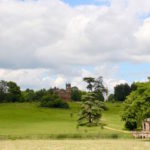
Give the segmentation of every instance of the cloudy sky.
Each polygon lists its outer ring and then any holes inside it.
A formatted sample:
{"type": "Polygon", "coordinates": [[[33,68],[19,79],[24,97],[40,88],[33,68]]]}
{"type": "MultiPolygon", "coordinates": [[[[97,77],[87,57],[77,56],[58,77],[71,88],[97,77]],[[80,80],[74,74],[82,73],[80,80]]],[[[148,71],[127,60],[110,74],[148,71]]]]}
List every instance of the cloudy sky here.
{"type": "Polygon", "coordinates": [[[105,83],[109,88],[111,92],[115,84],[127,82],[130,83],[134,81],[144,81],[150,74],[150,0],[123,0],[0,0],[0,80],[11,80],[15,81],[20,85],[22,89],[29,88],[39,89],[42,88],[48,88],[54,86],[64,87],[66,82],[71,82],[72,84],[83,88],[82,78],[86,76],[95,76],[93,77],[103,76],[105,83]]]}

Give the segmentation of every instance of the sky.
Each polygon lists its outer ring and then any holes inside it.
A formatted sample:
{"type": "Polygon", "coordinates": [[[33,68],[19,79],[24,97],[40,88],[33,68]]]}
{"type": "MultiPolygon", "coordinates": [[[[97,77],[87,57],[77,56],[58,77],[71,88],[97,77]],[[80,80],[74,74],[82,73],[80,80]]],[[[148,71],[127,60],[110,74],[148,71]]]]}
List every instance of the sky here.
{"type": "Polygon", "coordinates": [[[146,81],[150,73],[150,0],[122,0],[0,0],[0,80],[14,81],[24,89],[28,88],[37,89],[55,87],[65,87],[65,83],[70,82],[73,86],[77,86],[81,89],[85,89],[85,85],[82,80],[83,77],[92,76],[96,78],[103,75],[104,83],[108,88],[110,92],[113,92],[113,87],[118,84],[122,83],[126,83],[130,84],[135,81],[146,81]]]}

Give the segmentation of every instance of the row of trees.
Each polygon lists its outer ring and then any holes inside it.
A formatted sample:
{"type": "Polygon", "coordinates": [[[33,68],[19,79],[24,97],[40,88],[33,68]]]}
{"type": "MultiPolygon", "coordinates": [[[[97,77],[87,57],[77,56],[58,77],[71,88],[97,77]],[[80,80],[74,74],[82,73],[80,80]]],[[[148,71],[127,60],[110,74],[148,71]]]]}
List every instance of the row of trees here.
{"type": "MultiPolygon", "coordinates": [[[[0,81],[0,102],[28,102],[41,101],[43,96],[48,95],[46,94],[51,93],[52,95],[53,89],[47,89],[49,90],[44,89],[38,90],[36,91],[32,89],[27,89],[23,91],[22,92],[20,88],[15,82],[9,81],[11,82],[4,81],[0,81]]],[[[100,89],[99,90],[98,86],[102,88],[100,84],[102,79],[103,78],[100,78],[95,81],[93,80],[94,78],[89,79],[87,78],[84,79],[89,81],[87,82],[90,82],[90,84],[88,88],[89,89],[92,84],[92,91],[94,88],[94,90],[97,94],[97,99],[101,100],[99,101],[104,101],[104,96],[102,92],[103,91],[99,91],[100,89]],[[96,85],[93,85],[94,84],[96,85]]],[[[74,101],[81,101],[82,97],[82,96],[86,94],[86,92],[84,91],[79,90],[78,87],[72,87],[71,94],[71,99],[74,101]]]]}
{"type": "Polygon", "coordinates": [[[52,89],[46,90],[47,89],[43,89],[36,91],[30,89],[24,90],[26,91],[21,91],[19,86],[14,82],[10,81],[11,82],[4,81],[0,81],[0,101],[1,103],[6,102],[40,102],[40,106],[43,107],[63,108],[69,108],[69,107],[68,103],[67,103],[60,98],[57,93],[55,93],[52,89]]]}
{"type": "MultiPolygon", "coordinates": [[[[26,102],[41,101],[43,96],[47,95],[48,94],[52,94],[53,92],[53,90],[51,89],[45,90],[47,89],[43,89],[35,91],[32,89],[26,89],[25,91],[21,91],[20,87],[14,82],[10,81],[9,82],[5,81],[1,80],[3,81],[0,81],[0,100],[1,104],[3,102],[26,102]]],[[[73,87],[71,92],[71,96],[73,101],[81,101],[82,94],[83,96],[86,92],[80,90],[76,87],[73,87]]]]}

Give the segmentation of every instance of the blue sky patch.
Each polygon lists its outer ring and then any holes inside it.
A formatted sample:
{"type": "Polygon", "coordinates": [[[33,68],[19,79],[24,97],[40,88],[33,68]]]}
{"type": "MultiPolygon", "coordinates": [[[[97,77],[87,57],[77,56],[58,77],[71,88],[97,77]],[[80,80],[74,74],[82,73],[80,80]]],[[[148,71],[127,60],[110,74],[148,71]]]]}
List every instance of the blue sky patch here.
{"type": "Polygon", "coordinates": [[[61,0],[64,1],[66,3],[67,3],[72,6],[83,5],[109,5],[110,4],[109,0],[61,0]]]}

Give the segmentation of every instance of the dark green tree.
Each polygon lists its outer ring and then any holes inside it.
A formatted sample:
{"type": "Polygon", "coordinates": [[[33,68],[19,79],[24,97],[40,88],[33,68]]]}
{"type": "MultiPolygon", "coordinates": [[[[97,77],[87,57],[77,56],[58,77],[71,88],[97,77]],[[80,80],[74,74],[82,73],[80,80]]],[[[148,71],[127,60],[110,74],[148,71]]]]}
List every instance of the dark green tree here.
{"type": "Polygon", "coordinates": [[[81,101],[82,92],[76,87],[72,87],[71,92],[71,99],[74,101],[81,101]]]}
{"type": "Polygon", "coordinates": [[[104,101],[104,94],[106,94],[107,96],[108,92],[108,91],[105,87],[103,83],[103,77],[99,76],[101,77],[98,77],[98,78],[94,80],[94,86],[93,84],[94,90],[94,92],[97,100],[104,101]]]}
{"type": "Polygon", "coordinates": [[[90,77],[86,77],[82,79],[84,80],[83,81],[87,82],[88,86],[87,84],[87,89],[90,91],[92,91],[94,87],[95,79],[96,78],[90,77]]]}
{"type": "Polygon", "coordinates": [[[137,86],[135,82],[134,81],[131,85],[131,91],[135,91],[137,88],[137,86]]]}
{"type": "Polygon", "coordinates": [[[102,81],[101,79],[96,81],[94,78],[90,77],[86,78],[83,79],[83,80],[88,83],[87,90],[88,88],[89,92],[82,96],[82,103],[81,110],[78,121],[78,125],[81,126],[96,126],[100,124],[101,112],[105,107],[104,107],[104,103],[98,99],[97,93],[96,92],[102,91],[103,88],[102,81]],[[94,87],[94,92],[93,90],[94,87]]]}
{"type": "Polygon", "coordinates": [[[114,92],[114,96],[115,100],[120,101],[124,101],[129,94],[130,94],[131,90],[130,86],[126,83],[124,84],[120,84],[116,86],[115,85],[114,92]]]}
{"type": "Polygon", "coordinates": [[[81,109],[80,116],[78,120],[78,125],[81,126],[96,126],[100,125],[100,123],[101,113],[103,109],[103,104],[104,106],[103,102],[100,101],[95,99],[95,93],[91,92],[88,93],[82,97],[82,104],[81,109]]]}
{"type": "Polygon", "coordinates": [[[10,102],[19,102],[23,101],[23,99],[20,88],[20,87],[14,82],[11,81],[7,83],[8,88],[7,101],[10,102]]]}
{"type": "Polygon", "coordinates": [[[4,102],[6,99],[6,95],[8,91],[8,87],[7,82],[2,80],[1,82],[0,80],[0,102],[4,102]]]}
{"type": "Polygon", "coordinates": [[[25,102],[31,102],[35,101],[35,94],[34,90],[30,89],[26,89],[26,90],[22,92],[22,94],[24,98],[25,102]]]}
{"type": "Polygon", "coordinates": [[[35,98],[34,96],[35,101],[41,101],[43,96],[46,95],[47,95],[47,93],[51,92],[46,90],[46,89],[42,89],[35,92],[35,98]]]}
{"type": "Polygon", "coordinates": [[[43,96],[41,101],[40,104],[41,107],[56,108],[61,108],[68,109],[69,107],[68,103],[61,99],[58,95],[59,94],[53,93],[54,94],[48,93],[47,94],[43,96]]]}
{"type": "Polygon", "coordinates": [[[103,77],[101,76],[96,79],[92,77],[86,77],[82,79],[89,85],[87,85],[87,89],[91,92],[93,91],[94,92],[96,97],[95,97],[97,100],[104,101],[104,94],[106,94],[107,96],[108,92],[107,87],[106,89],[103,83],[103,77]]]}

